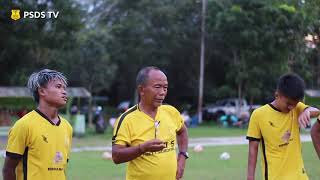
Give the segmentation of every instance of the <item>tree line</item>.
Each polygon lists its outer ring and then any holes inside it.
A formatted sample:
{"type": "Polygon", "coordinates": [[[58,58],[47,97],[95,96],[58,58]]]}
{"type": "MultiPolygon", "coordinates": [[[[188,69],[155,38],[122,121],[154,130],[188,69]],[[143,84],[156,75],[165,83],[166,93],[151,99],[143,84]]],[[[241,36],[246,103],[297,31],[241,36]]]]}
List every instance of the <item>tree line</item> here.
{"type": "MultiPolygon", "coordinates": [[[[68,77],[70,86],[84,86],[95,95],[109,96],[111,105],[123,100],[133,99],[135,90],[135,78],[138,71],[141,67],[152,65],[160,67],[167,74],[169,82],[169,91],[167,102],[177,105],[186,104],[196,105],[198,93],[201,26],[201,0],[164,0],[160,1],[138,0],[92,0],[78,1],[74,0],[38,1],[1,1],[0,28],[0,86],[25,86],[29,74],[41,68],[49,68],[61,71],[68,77]],[[58,19],[21,19],[17,21],[10,20],[11,10],[15,8],[32,11],[41,11],[56,10],[60,11],[58,19]]],[[[316,89],[320,87],[320,55],[319,50],[320,0],[308,1],[287,0],[277,1],[271,0],[263,1],[241,0],[208,0],[206,19],[205,52],[204,103],[210,103],[225,97],[244,97],[253,102],[266,102],[273,94],[277,78],[282,74],[288,72],[295,72],[302,76],[306,81],[308,88],[316,89]],[[315,47],[307,47],[305,39],[306,35],[311,35],[315,47]]]]}

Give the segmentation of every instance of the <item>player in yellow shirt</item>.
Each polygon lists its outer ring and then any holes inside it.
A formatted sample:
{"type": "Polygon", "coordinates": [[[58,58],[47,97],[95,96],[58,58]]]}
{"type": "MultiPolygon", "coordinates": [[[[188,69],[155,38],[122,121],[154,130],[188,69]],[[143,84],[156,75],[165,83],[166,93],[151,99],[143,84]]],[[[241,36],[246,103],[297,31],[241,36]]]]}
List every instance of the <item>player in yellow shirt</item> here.
{"type": "Polygon", "coordinates": [[[67,83],[66,79],[62,73],[52,70],[45,69],[31,75],[28,82],[28,87],[33,95],[34,99],[38,104],[37,109],[30,112],[17,121],[13,127],[9,131],[5,162],[3,169],[3,180],[66,180],[66,175],[65,173],[70,152],[72,137],[72,128],[68,122],[58,115],[58,109],[65,105],[67,101],[66,87],[67,83]]]}
{"type": "Polygon", "coordinates": [[[127,180],[172,180],[182,178],[185,166],[185,162],[188,157],[187,149],[188,145],[188,136],[187,131],[179,111],[169,105],[161,105],[167,93],[168,83],[165,74],[156,67],[146,67],[139,71],[137,78],[137,85],[139,96],[139,103],[122,114],[118,119],[115,125],[113,139],[112,154],[113,160],[116,164],[128,162],[126,177],[127,180]],[[179,149],[178,159],[176,155],[176,144],[179,149]]]}
{"type": "Polygon", "coordinates": [[[300,131],[299,127],[306,127],[310,120],[310,117],[314,117],[319,114],[319,110],[315,108],[307,106],[300,101],[304,99],[304,82],[297,74],[286,74],[281,76],[278,83],[274,101],[259,108],[254,111],[250,119],[247,135],[247,139],[249,140],[249,150],[248,165],[247,180],[254,180],[258,148],[260,143],[261,152],[263,180],[309,180],[305,170],[302,158],[301,150],[300,131]]]}

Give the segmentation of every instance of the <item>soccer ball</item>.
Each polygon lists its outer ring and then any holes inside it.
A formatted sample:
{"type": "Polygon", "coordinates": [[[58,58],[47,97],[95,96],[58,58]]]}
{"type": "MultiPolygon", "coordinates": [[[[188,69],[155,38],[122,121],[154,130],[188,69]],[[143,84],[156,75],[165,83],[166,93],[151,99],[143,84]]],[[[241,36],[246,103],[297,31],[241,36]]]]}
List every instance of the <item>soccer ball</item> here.
{"type": "Polygon", "coordinates": [[[202,152],[203,150],[203,146],[201,145],[196,145],[193,150],[195,152],[202,152]]]}
{"type": "Polygon", "coordinates": [[[228,152],[223,152],[220,156],[221,161],[222,160],[226,160],[230,159],[231,156],[230,155],[228,152]]]}
{"type": "Polygon", "coordinates": [[[112,158],[112,154],[109,152],[107,151],[102,154],[102,158],[106,160],[111,160],[112,158]]]}

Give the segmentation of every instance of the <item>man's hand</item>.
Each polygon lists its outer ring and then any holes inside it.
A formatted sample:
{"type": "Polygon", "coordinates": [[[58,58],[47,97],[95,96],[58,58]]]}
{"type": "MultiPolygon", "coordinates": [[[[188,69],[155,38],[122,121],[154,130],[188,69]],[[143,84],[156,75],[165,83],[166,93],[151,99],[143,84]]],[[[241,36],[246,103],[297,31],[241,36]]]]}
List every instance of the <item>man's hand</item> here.
{"type": "Polygon", "coordinates": [[[115,164],[118,164],[130,161],[140,156],[144,153],[147,152],[154,152],[162,150],[164,147],[165,149],[165,144],[161,141],[157,139],[153,139],[137,146],[125,147],[127,146],[122,145],[118,145],[116,144],[112,146],[112,158],[115,164]]]}
{"type": "Polygon", "coordinates": [[[140,150],[143,152],[141,153],[148,152],[155,152],[160,151],[165,148],[165,146],[164,142],[158,139],[155,139],[147,141],[146,142],[140,145],[140,150]]]}
{"type": "Polygon", "coordinates": [[[300,128],[306,128],[309,124],[310,126],[310,113],[309,108],[306,108],[301,114],[300,112],[300,116],[299,114],[298,120],[300,128]]]}
{"type": "Polygon", "coordinates": [[[184,173],[186,158],[182,155],[178,155],[177,166],[176,179],[178,180],[182,178],[184,173]]]}
{"type": "Polygon", "coordinates": [[[320,113],[319,109],[309,106],[310,107],[308,107],[301,113],[300,114],[298,118],[299,125],[301,128],[305,128],[308,125],[310,125],[310,118],[316,117],[320,115],[320,113]]]}

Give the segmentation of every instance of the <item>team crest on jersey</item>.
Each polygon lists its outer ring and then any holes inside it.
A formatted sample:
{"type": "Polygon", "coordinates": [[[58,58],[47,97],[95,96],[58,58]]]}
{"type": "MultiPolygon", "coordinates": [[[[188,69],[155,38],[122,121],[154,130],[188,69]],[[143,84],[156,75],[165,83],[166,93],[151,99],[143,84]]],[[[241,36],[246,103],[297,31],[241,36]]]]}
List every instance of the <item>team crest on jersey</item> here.
{"type": "Polygon", "coordinates": [[[20,10],[18,9],[12,9],[11,12],[11,19],[15,20],[15,21],[20,19],[21,18],[20,15],[20,10]]]}
{"type": "Polygon", "coordinates": [[[63,160],[63,154],[60,152],[56,152],[54,159],[54,163],[57,164],[62,162],[63,160]]]}
{"type": "Polygon", "coordinates": [[[290,139],[291,133],[288,129],[284,134],[281,139],[285,142],[288,143],[290,139]]]}

